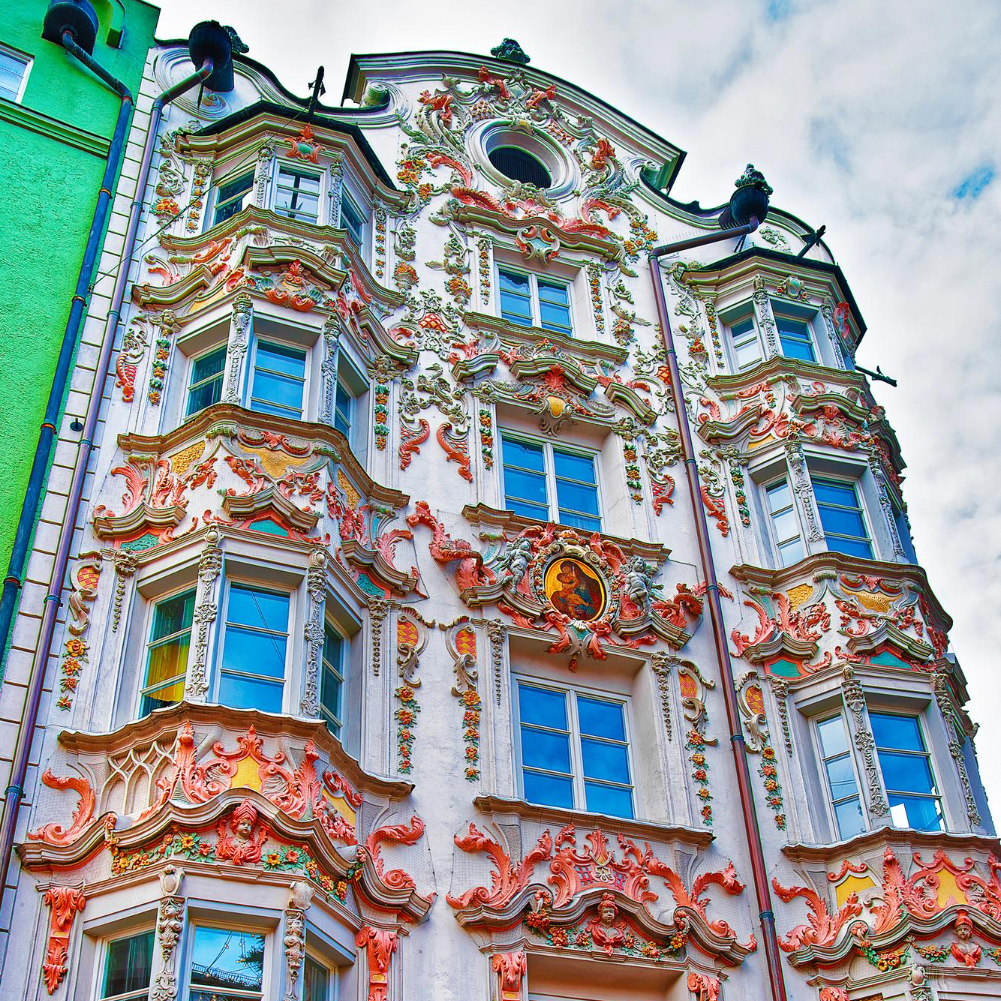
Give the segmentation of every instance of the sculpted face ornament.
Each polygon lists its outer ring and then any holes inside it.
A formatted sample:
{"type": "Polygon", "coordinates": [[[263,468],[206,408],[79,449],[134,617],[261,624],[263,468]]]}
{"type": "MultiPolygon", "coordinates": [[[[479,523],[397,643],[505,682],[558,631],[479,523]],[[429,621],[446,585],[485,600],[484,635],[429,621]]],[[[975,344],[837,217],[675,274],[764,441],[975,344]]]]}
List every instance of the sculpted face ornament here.
{"type": "Polygon", "coordinates": [[[556,610],[574,620],[588,622],[600,618],[604,612],[607,603],[605,586],[598,574],[579,559],[559,558],[552,562],[546,570],[544,587],[546,596],[556,610]]]}

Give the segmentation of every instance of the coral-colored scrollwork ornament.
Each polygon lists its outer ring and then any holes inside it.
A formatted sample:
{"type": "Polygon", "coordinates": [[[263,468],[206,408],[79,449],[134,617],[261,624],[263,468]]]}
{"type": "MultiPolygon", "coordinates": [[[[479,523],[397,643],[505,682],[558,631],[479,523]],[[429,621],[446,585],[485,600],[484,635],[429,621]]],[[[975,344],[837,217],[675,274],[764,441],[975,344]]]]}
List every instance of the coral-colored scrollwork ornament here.
{"type": "Polygon", "coordinates": [[[527,970],[527,957],[524,951],[495,954],[492,958],[492,970],[498,974],[500,997],[501,1001],[520,1001],[522,982],[527,970]]]}
{"type": "Polygon", "coordinates": [[[398,945],[398,933],[394,930],[374,928],[365,924],[356,935],[357,947],[366,949],[368,964],[368,979],[369,983],[367,1001],[386,1001],[388,992],[388,972],[391,958],[398,945]]]}
{"type": "Polygon", "coordinates": [[[42,970],[48,993],[53,994],[67,973],[68,942],[76,913],[84,909],[86,899],[82,891],[76,887],[62,886],[53,886],[48,889],[43,898],[43,904],[50,907],[50,929],[47,950],[42,970]]]}
{"type": "Polygon", "coordinates": [[[819,996],[819,1001],[849,1001],[847,990],[845,988],[836,986],[825,986],[820,989],[819,996]]]}
{"type": "Polygon", "coordinates": [[[698,1001],[719,1001],[721,987],[720,980],[707,974],[689,972],[687,979],[687,987],[698,1001]]]}

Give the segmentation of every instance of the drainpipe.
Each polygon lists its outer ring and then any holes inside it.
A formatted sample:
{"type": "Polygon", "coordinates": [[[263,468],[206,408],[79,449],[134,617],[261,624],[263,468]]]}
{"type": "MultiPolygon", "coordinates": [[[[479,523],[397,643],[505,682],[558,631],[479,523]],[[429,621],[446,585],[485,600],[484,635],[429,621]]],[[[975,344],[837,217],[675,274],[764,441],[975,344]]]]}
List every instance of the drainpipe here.
{"type": "Polygon", "coordinates": [[[64,30],[59,37],[63,47],[104,81],[122,99],[74,293],[60,348],[21,511],[0,599],[0,657],[5,653],[24,575],[26,561],[37,518],[42,493],[73,358],[93,279],[98,251],[101,245],[112,197],[111,193],[122,162],[134,101],[128,88],[97,63],[77,42],[72,31],[64,30]]]}
{"type": "Polygon", "coordinates": [[[678,422],[684,464],[691,498],[714,643],[723,684],[722,689],[737,780],[742,817],[748,845],[772,1001],[787,1001],[767,874],[736,690],[705,509],[666,297],[661,274],[660,259],[665,255],[755,232],[767,212],[770,189],[761,175],[749,165],[730,202],[728,221],[744,223],[711,234],[658,247],[651,252],[651,274],[657,310],[670,372],[670,387],[678,422]]]}
{"type": "MultiPolygon", "coordinates": [[[[44,686],[45,672],[55,628],[62,587],[68,564],[105,384],[111,367],[111,359],[138,229],[149,172],[164,106],[199,84],[218,90],[233,89],[230,35],[216,22],[202,22],[193,29],[189,39],[189,53],[198,70],[161,94],[153,103],[141,161],[135,196],[131,206],[121,261],[103,334],[97,370],[72,479],[58,548],[53,564],[48,592],[43,602],[42,622],[33,660],[13,758],[11,777],[0,816],[0,909],[12,855],[19,809],[25,794],[24,786],[44,686]]],[[[65,35],[62,42],[72,54],[82,59],[74,46],[66,45],[65,35]]],[[[94,62],[84,51],[86,65],[94,62]]]]}

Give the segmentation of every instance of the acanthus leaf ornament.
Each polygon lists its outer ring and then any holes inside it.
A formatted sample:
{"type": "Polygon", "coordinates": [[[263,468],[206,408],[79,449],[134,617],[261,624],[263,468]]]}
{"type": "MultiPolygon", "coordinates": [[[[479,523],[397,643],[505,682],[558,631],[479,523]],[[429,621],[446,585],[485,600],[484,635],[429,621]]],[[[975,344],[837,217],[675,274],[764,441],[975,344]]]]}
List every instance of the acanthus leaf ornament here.
{"type": "Polygon", "coordinates": [[[81,889],[70,886],[51,886],[42,897],[43,905],[50,907],[50,919],[46,953],[42,967],[42,971],[48,993],[53,995],[67,973],[67,965],[69,941],[76,914],[84,909],[87,900],[81,889]]]}

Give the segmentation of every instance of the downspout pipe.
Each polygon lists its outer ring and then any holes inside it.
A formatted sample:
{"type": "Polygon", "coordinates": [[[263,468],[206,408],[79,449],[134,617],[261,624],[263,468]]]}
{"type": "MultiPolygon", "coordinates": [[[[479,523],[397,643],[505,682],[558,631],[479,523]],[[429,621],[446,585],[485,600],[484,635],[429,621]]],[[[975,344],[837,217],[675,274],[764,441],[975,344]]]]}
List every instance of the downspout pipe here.
{"type": "MultiPolygon", "coordinates": [[[[134,199],[131,206],[121,260],[103,333],[95,380],[75,464],[58,548],[53,565],[48,592],[44,600],[40,631],[28,681],[28,688],[14,752],[10,783],[7,788],[0,818],[0,911],[14,846],[18,814],[24,795],[31,748],[40,710],[47,663],[56,626],[62,588],[67,569],[105,385],[111,368],[111,360],[140,219],[144,196],[164,106],[196,86],[212,82],[213,72],[231,71],[228,35],[223,46],[214,35],[209,41],[216,44],[216,58],[202,54],[198,70],[162,93],[153,103],[144,145],[134,199]]],[[[192,31],[192,54],[197,55],[194,44],[195,31],[213,22],[205,22],[192,31]]],[[[203,32],[201,52],[207,47],[203,32]]]]}
{"type": "Polygon", "coordinates": [[[122,163],[135,100],[126,85],[97,63],[87,51],[78,44],[72,32],[62,31],[61,43],[67,51],[92,71],[120,97],[121,103],[75,288],[40,429],[25,495],[16,529],[9,563],[0,594],[0,657],[5,656],[31,540],[37,520],[42,493],[74,355],[90,292],[98,253],[101,246],[111,203],[113,189],[122,163]]]}
{"type": "Polygon", "coordinates": [[[692,505],[714,644],[723,684],[722,689],[738,786],[740,805],[749,851],[763,947],[767,966],[772,1001],[788,1001],[783,975],[762,843],[751,781],[749,764],[738,705],[733,666],[730,655],[705,509],[667,301],[662,278],[660,261],[662,257],[695,246],[700,246],[752,233],[759,226],[759,219],[753,215],[748,223],[690,240],[684,240],[655,248],[651,253],[651,275],[657,311],[670,373],[670,387],[678,423],[684,463],[692,505]]]}

